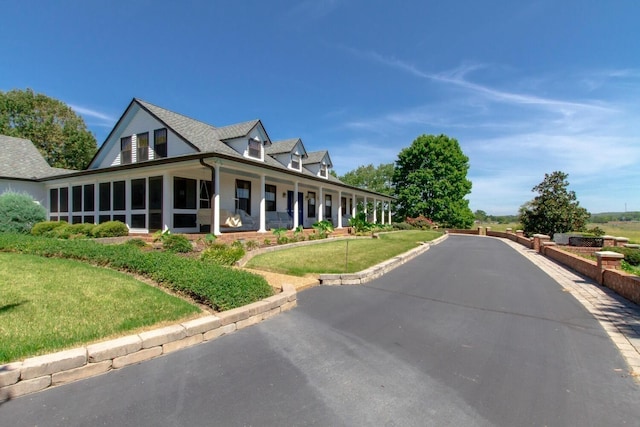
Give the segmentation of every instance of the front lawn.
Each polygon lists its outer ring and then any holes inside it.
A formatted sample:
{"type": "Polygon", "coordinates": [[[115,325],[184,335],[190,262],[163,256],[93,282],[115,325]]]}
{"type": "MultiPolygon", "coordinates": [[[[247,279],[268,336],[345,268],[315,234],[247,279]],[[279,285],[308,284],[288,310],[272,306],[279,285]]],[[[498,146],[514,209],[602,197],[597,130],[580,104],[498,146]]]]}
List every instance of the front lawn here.
{"type": "Polygon", "coordinates": [[[437,231],[402,231],[391,233],[383,233],[376,239],[349,239],[334,241],[313,245],[280,250],[259,255],[254,257],[248,262],[247,267],[280,273],[301,276],[308,274],[358,272],[405,252],[417,246],[421,242],[431,241],[443,234],[437,231]]]}
{"type": "Polygon", "coordinates": [[[198,307],[122,273],[72,260],[45,258],[37,256],[0,252],[0,364],[79,345],[103,338],[132,331],[150,325],[197,316],[201,311],[198,307]]]}

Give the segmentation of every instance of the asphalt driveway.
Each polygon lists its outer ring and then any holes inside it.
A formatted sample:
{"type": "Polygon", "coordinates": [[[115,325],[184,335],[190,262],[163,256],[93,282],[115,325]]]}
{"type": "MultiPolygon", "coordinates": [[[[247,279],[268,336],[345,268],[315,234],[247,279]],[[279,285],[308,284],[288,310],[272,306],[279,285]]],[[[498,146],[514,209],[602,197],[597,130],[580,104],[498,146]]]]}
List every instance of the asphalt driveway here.
{"type": "Polygon", "coordinates": [[[447,240],[407,264],[366,285],[347,287],[316,287],[298,294],[298,308],[226,337],[100,376],[16,399],[0,405],[0,426],[82,426],[103,425],[160,426],[215,425],[264,426],[287,425],[510,426],[570,426],[637,425],[640,415],[640,387],[628,374],[626,363],[596,319],[548,275],[500,240],[470,236],[450,236],[447,240]]]}

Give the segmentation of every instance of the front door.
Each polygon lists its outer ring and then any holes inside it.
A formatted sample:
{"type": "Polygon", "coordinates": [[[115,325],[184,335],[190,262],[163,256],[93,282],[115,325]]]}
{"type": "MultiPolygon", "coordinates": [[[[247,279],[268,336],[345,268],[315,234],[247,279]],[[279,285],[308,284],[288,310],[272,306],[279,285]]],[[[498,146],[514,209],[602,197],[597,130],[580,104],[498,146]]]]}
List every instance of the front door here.
{"type": "Polygon", "coordinates": [[[163,176],[157,176],[155,177],[149,177],[148,201],[149,211],[149,222],[148,227],[150,232],[158,231],[163,229],[163,214],[162,210],[163,190],[163,176]]]}
{"type": "MultiPolygon", "coordinates": [[[[304,223],[303,210],[303,200],[304,200],[302,192],[298,192],[298,224],[302,227],[304,223]]],[[[287,191],[287,212],[289,216],[293,218],[294,201],[294,191],[287,191]]]]}

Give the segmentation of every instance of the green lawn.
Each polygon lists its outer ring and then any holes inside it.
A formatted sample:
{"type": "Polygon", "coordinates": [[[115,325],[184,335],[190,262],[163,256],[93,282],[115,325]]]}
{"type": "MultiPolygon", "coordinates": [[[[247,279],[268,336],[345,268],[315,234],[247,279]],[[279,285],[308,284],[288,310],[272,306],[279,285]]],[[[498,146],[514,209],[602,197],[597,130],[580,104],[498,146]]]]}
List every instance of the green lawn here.
{"type": "MultiPolygon", "coordinates": [[[[628,221],[624,222],[609,222],[604,224],[596,223],[588,223],[586,227],[587,229],[591,229],[597,227],[603,230],[605,234],[617,237],[624,237],[629,238],[631,243],[640,243],[640,222],[636,221],[628,221]]],[[[500,224],[494,223],[483,223],[476,226],[491,227],[491,230],[496,231],[506,231],[506,228],[511,228],[514,232],[522,226],[517,223],[500,224]]]]}
{"type": "Polygon", "coordinates": [[[258,269],[299,276],[308,274],[358,272],[414,248],[421,242],[430,241],[442,235],[439,231],[403,231],[399,232],[382,234],[376,239],[350,239],[334,241],[313,245],[280,250],[259,255],[251,259],[247,264],[248,268],[258,269]]]}
{"type": "Polygon", "coordinates": [[[114,336],[164,322],[195,317],[202,311],[197,307],[122,273],[76,261],[10,253],[0,253],[0,364],[79,345],[107,337],[114,336]]]}

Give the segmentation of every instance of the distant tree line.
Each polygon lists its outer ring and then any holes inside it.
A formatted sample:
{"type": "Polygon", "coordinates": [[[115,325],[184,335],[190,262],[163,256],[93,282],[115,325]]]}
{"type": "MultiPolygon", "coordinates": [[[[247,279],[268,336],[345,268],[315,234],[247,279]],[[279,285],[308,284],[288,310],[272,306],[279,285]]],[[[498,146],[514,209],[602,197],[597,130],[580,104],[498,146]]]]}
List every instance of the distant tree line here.
{"type": "Polygon", "coordinates": [[[633,211],[629,212],[613,212],[593,214],[591,215],[590,222],[595,223],[602,223],[621,221],[640,221],[640,211],[633,211]]]}

